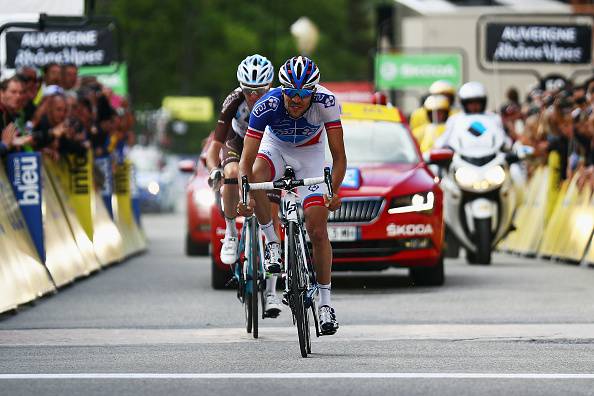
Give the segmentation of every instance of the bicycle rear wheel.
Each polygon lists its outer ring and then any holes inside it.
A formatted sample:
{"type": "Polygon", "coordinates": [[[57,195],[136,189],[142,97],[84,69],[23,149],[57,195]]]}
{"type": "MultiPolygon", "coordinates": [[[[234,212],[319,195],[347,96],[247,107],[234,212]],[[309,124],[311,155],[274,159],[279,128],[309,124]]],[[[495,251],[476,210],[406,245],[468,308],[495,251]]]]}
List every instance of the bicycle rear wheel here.
{"type": "Polygon", "coordinates": [[[305,269],[301,254],[298,250],[297,236],[294,223],[290,222],[288,226],[288,264],[290,280],[290,290],[291,306],[295,320],[298,334],[300,350],[302,357],[306,357],[311,351],[308,314],[305,304],[306,283],[305,280],[305,269]]]}

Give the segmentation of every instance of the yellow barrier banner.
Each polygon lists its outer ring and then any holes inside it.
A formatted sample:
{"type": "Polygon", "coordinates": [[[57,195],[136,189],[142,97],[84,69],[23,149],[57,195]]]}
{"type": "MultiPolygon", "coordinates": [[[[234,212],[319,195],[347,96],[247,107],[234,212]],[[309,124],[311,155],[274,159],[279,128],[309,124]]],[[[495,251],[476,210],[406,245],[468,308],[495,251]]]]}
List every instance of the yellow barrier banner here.
{"type": "MultiPolygon", "coordinates": [[[[590,245],[585,257],[585,261],[590,264],[594,266],[594,235],[593,235],[591,240],[590,245]]],[[[593,193],[590,200],[589,215],[591,215],[594,211],[594,193],[593,193]]]]}
{"type": "Polygon", "coordinates": [[[43,222],[46,252],[46,265],[57,287],[59,287],[71,282],[78,277],[89,275],[90,271],[77,245],[56,192],[44,167],[42,170],[43,184],[44,221],[43,222]]]}
{"type": "Polygon", "coordinates": [[[132,208],[131,196],[132,180],[132,176],[131,163],[126,160],[121,164],[117,165],[114,176],[115,185],[114,191],[115,193],[113,205],[114,218],[123,238],[125,255],[128,256],[138,253],[146,249],[146,243],[142,234],[135,220],[132,208]]]}
{"type": "Polygon", "coordinates": [[[26,303],[55,290],[53,283],[47,271],[41,262],[35,247],[28,232],[23,218],[13,193],[12,188],[5,172],[3,165],[0,161],[0,293],[0,313],[15,308],[21,304],[26,303]]]}
{"type": "Polygon", "coordinates": [[[91,150],[87,150],[86,155],[82,156],[72,155],[68,155],[67,160],[69,168],[69,195],[71,204],[74,209],[81,224],[89,239],[93,238],[93,225],[92,200],[94,195],[92,190],[93,182],[93,156],[91,150]]]}
{"type": "MultiPolygon", "coordinates": [[[[79,219],[78,214],[73,207],[71,199],[72,195],[65,192],[62,182],[65,179],[61,176],[64,168],[57,163],[49,159],[45,159],[44,164],[49,180],[59,200],[63,212],[70,228],[71,233],[84,260],[87,272],[92,272],[101,268],[101,265],[97,259],[92,241],[90,240],[79,219]]],[[[92,209],[87,211],[92,215],[92,209]]],[[[91,199],[90,203],[93,203],[91,199]]]]}
{"type": "Polygon", "coordinates": [[[539,256],[552,257],[555,253],[555,245],[559,237],[559,233],[561,228],[563,212],[562,208],[565,195],[569,185],[569,181],[565,180],[561,185],[559,191],[556,195],[556,199],[554,205],[547,204],[548,207],[552,206],[550,218],[544,231],[544,234],[539,249],[539,256]]]}
{"type": "Polygon", "coordinates": [[[93,213],[93,227],[94,231],[93,240],[96,255],[101,265],[105,266],[119,262],[125,258],[122,237],[118,229],[107,210],[99,192],[95,191],[95,209],[93,213]]]}
{"type": "MultiPolygon", "coordinates": [[[[559,257],[575,261],[581,261],[585,254],[586,250],[594,229],[594,207],[590,206],[591,190],[587,184],[581,191],[578,191],[576,199],[571,207],[566,228],[563,230],[567,237],[567,241],[559,250],[559,257]]],[[[579,178],[576,175],[575,179],[579,178]]]]}

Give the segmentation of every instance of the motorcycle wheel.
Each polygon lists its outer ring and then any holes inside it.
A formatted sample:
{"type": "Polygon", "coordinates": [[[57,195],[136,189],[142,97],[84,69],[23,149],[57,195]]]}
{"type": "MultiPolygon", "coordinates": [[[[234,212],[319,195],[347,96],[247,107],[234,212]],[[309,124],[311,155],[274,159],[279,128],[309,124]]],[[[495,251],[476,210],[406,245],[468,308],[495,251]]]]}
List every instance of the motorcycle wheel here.
{"type": "Polygon", "coordinates": [[[475,254],[472,254],[472,263],[483,265],[491,265],[491,243],[492,239],[491,226],[491,218],[486,219],[475,219],[475,236],[474,240],[477,250],[475,254]]]}

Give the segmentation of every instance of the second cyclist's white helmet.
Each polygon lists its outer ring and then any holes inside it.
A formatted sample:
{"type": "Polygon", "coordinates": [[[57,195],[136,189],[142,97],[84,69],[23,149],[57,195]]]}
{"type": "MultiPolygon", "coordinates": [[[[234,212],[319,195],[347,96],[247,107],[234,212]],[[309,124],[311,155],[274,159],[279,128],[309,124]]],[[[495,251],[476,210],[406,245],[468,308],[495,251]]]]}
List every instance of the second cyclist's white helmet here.
{"type": "Polygon", "coordinates": [[[463,108],[466,113],[468,113],[466,106],[467,103],[476,101],[481,102],[482,106],[481,113],[485,111],[487,100],[487,93],[484,85],[479,82],[473,81],[464,84],[460,89],[458,95],[463,108]]]}
{"type": "Polygon", "coordinates": [[[239,65],[237,71],[237,78],[240,84],[252,86],[262,86],[272,83],[274,76],[274,69],[272,63],[265,57],[257,54],[246,57],[239,65]]]}

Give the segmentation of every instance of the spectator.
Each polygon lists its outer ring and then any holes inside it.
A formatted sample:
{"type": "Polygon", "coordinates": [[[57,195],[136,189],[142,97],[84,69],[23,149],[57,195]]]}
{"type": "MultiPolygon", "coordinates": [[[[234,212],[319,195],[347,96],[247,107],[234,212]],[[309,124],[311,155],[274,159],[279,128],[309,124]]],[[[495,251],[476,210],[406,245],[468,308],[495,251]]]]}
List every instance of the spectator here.
{"type": "Polygon", "coordinates": [[[43,85],[44,87],[52,85],[56,85],[61,86],[62,80],[62,71],[60,66],[56,63],[47,63],[43,68],[43,85]]]}
{"type": "Polygon", "coordinates": [[[78,80],[78,68],[74,63],[69,63],[62,66],[62,83],[61,85],[64,90],[66,95],[69,96],[76,97],[76,93],[75,88],[77,84],[78,80]]]}
{"type": "Polygon", "coordinates": [[[11,123],[15,122],[19,116],[19,114],[24,105],[23,82],[16,76],[2,82],[0,85],[0,130],[2,130],[11,123]]]}

